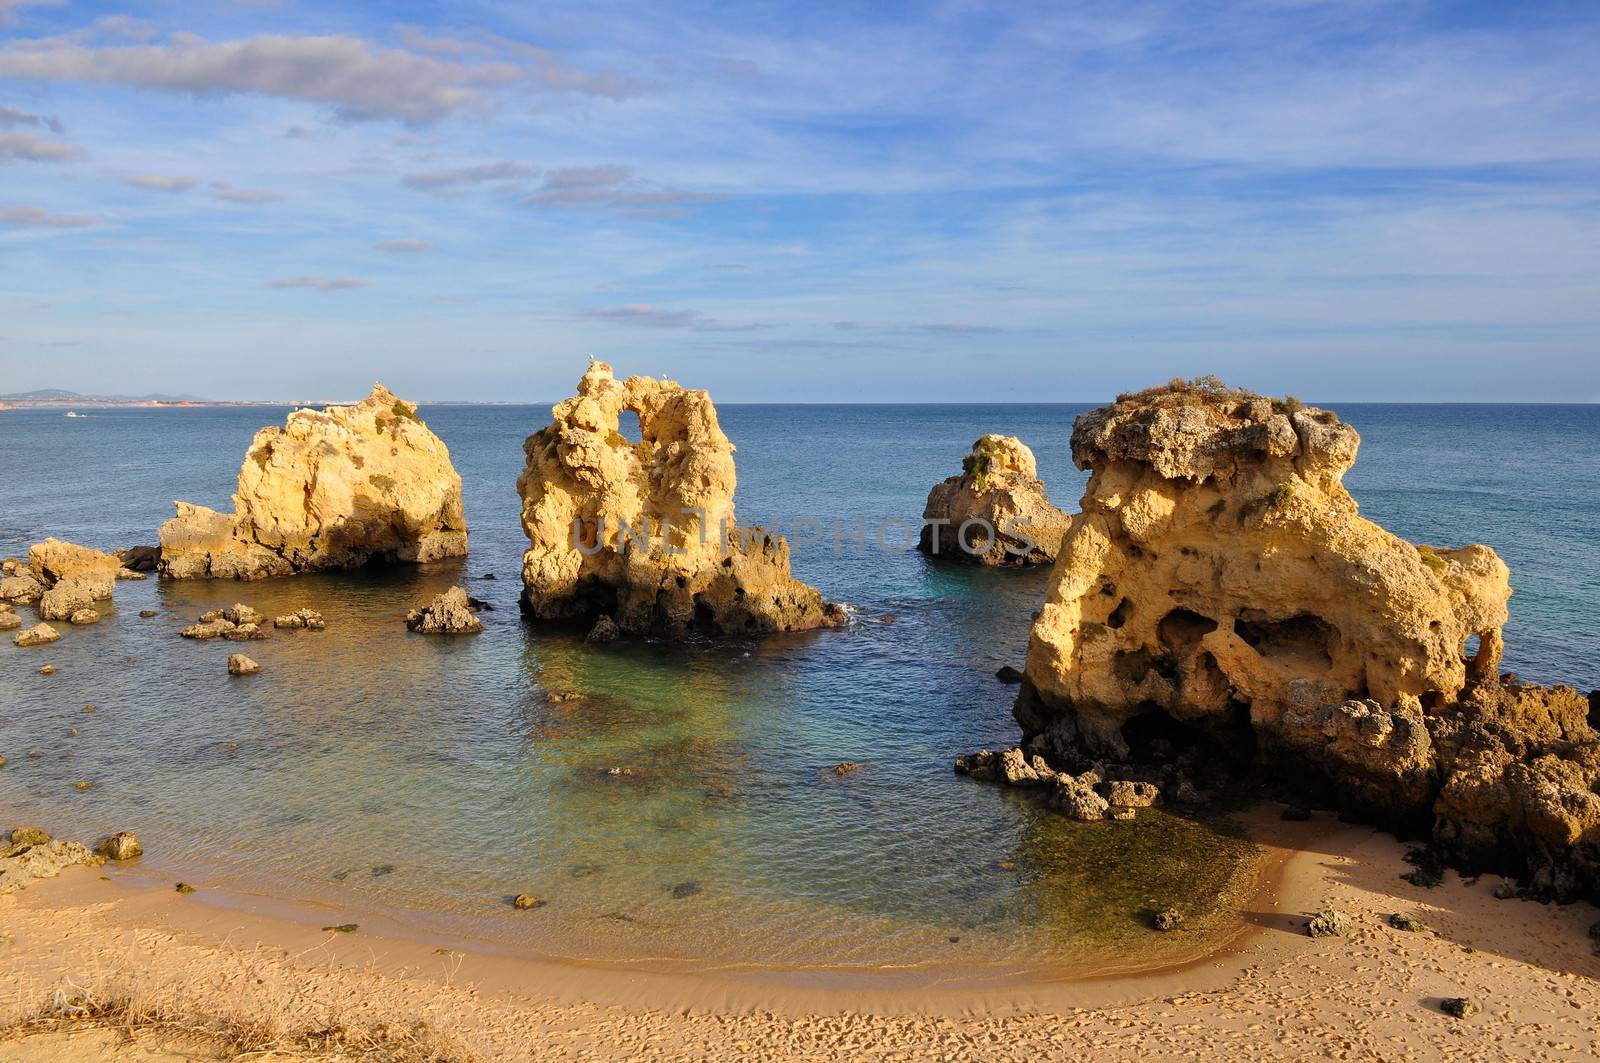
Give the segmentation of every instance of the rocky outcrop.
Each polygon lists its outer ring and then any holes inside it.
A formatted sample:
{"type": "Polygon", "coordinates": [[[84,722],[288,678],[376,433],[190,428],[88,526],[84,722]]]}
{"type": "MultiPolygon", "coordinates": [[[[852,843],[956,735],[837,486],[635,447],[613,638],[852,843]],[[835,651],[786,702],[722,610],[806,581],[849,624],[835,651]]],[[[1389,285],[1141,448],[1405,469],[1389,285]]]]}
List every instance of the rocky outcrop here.
{"type": "Polygon", "coordinates": [[[619,382],[607,364],[593,360],[573,397],[553,407],[553,423],[526,439],[526,466],[518,484],[523,503],[522,523],[531,545],[523,557],[523,612],[528,618],[590,628],[606,616],[624,633],[750,635],[842,624],[844,610],[824,602],[816,590],[790,577],[789,544],[780,536],[738,526],[734,518],[735,450],[721,428],[707,392],[687,389],[671,381],[635,376],[619,382]],[[643,439],[633,444],[619,432],[622,412],[637,414],[643,439]]]}
{"type": "Polygon", "coordinates": [[[288,614],[273,618],[273,627],[280,629],[301,629],[319,631],[326,629],[326,622],[320,612],[305,607],[288,614]]]}
{"type": "Polygon", "coordinates": [[[1032,628],[1025,677],[1015,708],[1026,750],[1062,773],[1099,759],[1111,767],[1136,766],[1173,796],[1251,779],[1412,832],[1427,832],[1439,857],[1469,869],[1520,873],[1539,896],[1600,898],[1600,737],[1591,726],[1588,701],[1569,688],[1533,688],[1497,674],[1510,589],[1508,569],[1488,546],[1415,547],[1360,516],[1341,479],[1356,459],[1359,437],[1333,413],[1226,388],[1212,379],[1151,389],[1079,417],[1071,437],[1074,460],[1092,476],[1051,575],[1046,601],[1032,628]]]}
{"type": "Polygon", "coordinates": [[[456,586],[435,597],[431,603],[423,608],[410,610],[406,618],[406,626],[411,631],[424,634],[473,634],[483,631],[482,622],[472,614],[470,600],[464,588],[456,586]]]}
{"type": "Polygon", "coordinates": [[[74,584],[90,600],[107,600],[112,597],[114,586],[121,564],[114,555],[50,537],[31,547],[28,556],[30,574],[45,588],[54,588],[64,583],[74,584]]]}
{"type": "Polygon", "coordinates": [[[26,888],[34,880],[54,877],[70,866],[99,866],[104,860],[79,843],[50,838],[44,831],[33,828],[22,828],[12,832],[7,844],[0,846],[0,896],[26,888]]]}
{"type": "Polygon", "coordinates": [[[988,565],[1030,565],[1052,562],[1071,517],[1050,503],[1043,484],[1038,478],[1035,456],[1017,437],[987,434],[978,439],[963,461],[962,473],[934,486],[926,502],[918,547],[924,554],[988,565]]]}
{"type": "Polygon", "coordinates": [[[417,416],[416,408],[376,384],[371,394],[357,405],[295,410],[282,428],[267,427],[256,434],[240,470],[232,515],[178,501],[177,516],[161,527],[159,571],[166,577],[255,579],[307,571],[358,568],[374,562],[422,563],[466,555],[467,528],[462,509],[461,484],[445,446],[417,416]]]}

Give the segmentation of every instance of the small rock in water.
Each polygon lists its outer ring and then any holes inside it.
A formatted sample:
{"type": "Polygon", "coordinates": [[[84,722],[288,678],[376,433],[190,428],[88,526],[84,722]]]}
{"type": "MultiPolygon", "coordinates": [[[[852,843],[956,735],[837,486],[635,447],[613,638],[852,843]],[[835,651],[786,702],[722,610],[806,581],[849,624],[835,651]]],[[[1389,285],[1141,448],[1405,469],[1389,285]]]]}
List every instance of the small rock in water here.
{"type": "Polygon", "coordinates": [[[24,648],[42,645],[57,641],[60,637],[59,632],[48,624],[42,622],[20,632],[13,639],[14,644],[24,648]]]}
{"type": "Polygon", "coordinates": [[[538,908],[544,906],[547,902],[532,895],[523,893],[515,896],[512,902],[514,908],[518,910],[529,910],[538,908]]]}
{"type": "Polygon", "coordinates": [[[80,780],[74,784],[75,788],[80,791],[91,789],[94,785],[91,781],[85,780],[80,780]]]}
{"type": "Polygon", "coordinates": [[[586,643],[592,645],[604,645],[615,641],[620,636],[620,630],[614,621],[608,616],[601,616],[596,622],[585,638],[586,643]]]}
{"type": "Polygon", "coordinates": [[[263,618],[257,610],[243,603],[236,603],[222,611],[222,618],[236,625],[260,624],[263,618]]]}
{"type": "Polygon", "coordinates": [[[1400,930],[1410,932],[1425,932],[1428,928],[1425,924],[1411,917],[1395,912],[1388,917],[1388,922],[1391,927],[1400,930]]]}
{"type": "Polygon", "coordinates": [[[426,634],[473,634],[483,631],[482,622],[472,615],[469,599],[464,589],[456,586],[435,597],[431,603],[423,608],[410,610],[406,618],[406,626],[411,631],[426,634]]]}
{"type": "Polygon", "coordinates": [[[56,670],[54,666],[50,665],[44,665],[39,669],[39,673],[43,675],[49,675],[54,674],[56,670]]]}
{"type": "Polygon", "coordinates": [[[291,613],[273,618],[273,626],[280,629],[302,629],[320,631],[326,628],[325,620],[320,612],[306,608],[302,608],[291,613]]]}
{"type": "Polygon", "coordinates": [[[0,767],[4,767],[7,763],[6,758],[2,755],[0,755],[0,767]]]}
{"type": "Polygon", "coordinates": [[[1342,936],[1349,930],[1351,921],[1349,916],[1344,913],[1330,909],[1323,909],[1314,914],[1308,921],[1306,928],[1308,935],[1314,938],[1329,936],[1342,936]]]}
{"type": "Polygon", "coordinates": [[[151,618],[158,615],[157,610],[145,609],[139,611],[138,616],[141,618],[151,618]]]}
{"type": "Polygon", "coordinates": [[[142,845],[133,832],[123,831],[110,836],[100,843],[96,850],[98,854],[110,860],[120,861],[134,858],[143,854],[142,845]]]}
{"type": "Polygon", "coordinates": [[[72,612],[68,618],[68,622],[75,626],[85,626],[97,623],[101,618],[100,612],[92,608],[85,607],[72,612]]]}
{"type": "Polygon", "coordinates": [[[354,923],[346,923],[321,927],[324,932],[332,932],[349,934],[355,932],[359,929],[359,925],[354,923]]]}
{"type": "Polygon", "coordinates": [[[95,713],[97,710],[96,706],[91,703],[89,704],[85,704],[82,711],[86,713],[95,713]]]}
{"type": "Polygon", "coordinates": [[[1183,914],[1173,907],[1168,907],[1154,914],[1152,924],[1157,931],[1167,932],[1176,930],[1183,921],[1183,914]]]}
{"type": "Polygon", "coordinates": [[[22,619],[8,609],[0,612],[0,631],[13,630],[22,627],[22,619]]]}
{"type": "Polygon", "coordinates": [[[700,893],[702,888],[698,882],[690,880],[680,883],[672,887],[671,894],[674,899],[682,899],[700,893]]]}
{"type": "Polygon", "coordinates": [[[1446,998],[1441,1002],[1440,1007],[1443,1012],[1456,1018],[1465,1019],[1481,1011],[1480,1005],[1470,998],[1458,997],[1454,998],[1446,998]]]}
{"type": "Polygon", "coordinates": [[[395,865],[378,865],[371,868],[371,872],[372,877],[382,877],[393,873],[396,869],[395,865]]]}
{"type": "Polygon", "coordinates": [[[995,674],[997,679],[1002,683],[1007,684],[1017,684],[1022,682],[1024,675],[1022,671],[1010,665],[1006,665],[998,669],[995,674]]]}
{"type": "Polygon", "coordinates": [[[178,882],[175,886],[175,891],[180,894],[191,894],[196,892],[196,888],[184,882],[178,882]]]}
{"type": "Polygon", "coordinates": [[[832,773],[837,776],[841,776],[854,773],[860,770],[860,766],[853,762],[846,761],[838,764],[832,769],[832,773]]]}
{"type": "Polygon", "coordinates": [[[252,659],[242,654],[233,654],[227,660],[227,670],[229,674],[239,676],[258,673],[261,669],[260,664],[252,659]]]}
{"type": "Polygon", "coordinates": [[[484,580],[496,580],[495,574],[491,572],[483,574],[480,578],[484,580]]]}

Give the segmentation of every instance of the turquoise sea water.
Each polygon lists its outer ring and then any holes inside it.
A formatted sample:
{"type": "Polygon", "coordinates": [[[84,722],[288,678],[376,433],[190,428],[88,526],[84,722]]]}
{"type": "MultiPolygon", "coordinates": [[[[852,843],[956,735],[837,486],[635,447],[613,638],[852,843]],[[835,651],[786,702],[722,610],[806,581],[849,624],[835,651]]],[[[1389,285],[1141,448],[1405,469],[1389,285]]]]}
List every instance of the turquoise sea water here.
{"type": "MultiPolygon", "coordinates": [[[[825,528],[822,542],[795,542],[794,573],[857,610],[851,628],[752,643],[586,647],[575,637],[527,629],[515,609],[522,538],[515,490],[523,437],[548,421],[547,406],[424,406],[463,476],[472,550],[467,562],[405,572],[305,577],[259,584],[120,582],[113,615],[44,649],[0,648],[0,811],[80,836],[131,827],[147,841],[142,873],[396,913],[421,928],[547,954],[660,964],[745,963],[1067,971],[1135,959],[1153,943],[1139,916],[1151,904],[1203,905],[1223,888],[1245,847],[1223,828],[1156,811],[1131,824],[1072,824],[1038,808],[1030,797],[955,777],[953,755],[1015,740],[1008,689],[992,678],[1000,664],[1020,665],[1045,573],[982,571],[927,561],[904,544],[924,501],[983,431],[1017,434],[1033,447],[1054,501],[1071,510],[1084,482],[1065,446],[1078,406],[724,406],[721,420],[737,447],[739,520],[789,528],[810,519],[825,528]],[[326,613],[328,632],[282,632],[245,648],[266,670],[244,681],[223,674],[232,645],[181,641],[176,632],[204,610],[236,600],[271,614],[306,605],[326,613]],[[458,579],[494,606],[481,637],[439,641],[406,633],[403,612],[458,579]],[[549,901],[535,912],[511,912],[505,898],[525,891],[549,901]],[[845,759],[863,766],[844,778],[828,770],[845,759]]],[[[1363,434],[1362,458],[1346,481],[1367,515],[1413,541],[1491,543],[1511,565],[1515,590],[1505,665],[1532,680],[1599,687],[1600,408],[1589,406],[1355,406],[1339,409],[1363,434]]],[[[18,554],[47,534],[106,548],[152,541],[174,498],[224,508],[251,435],[287,410],[251,409],[0,412],[0,554],[18,554]]]]}

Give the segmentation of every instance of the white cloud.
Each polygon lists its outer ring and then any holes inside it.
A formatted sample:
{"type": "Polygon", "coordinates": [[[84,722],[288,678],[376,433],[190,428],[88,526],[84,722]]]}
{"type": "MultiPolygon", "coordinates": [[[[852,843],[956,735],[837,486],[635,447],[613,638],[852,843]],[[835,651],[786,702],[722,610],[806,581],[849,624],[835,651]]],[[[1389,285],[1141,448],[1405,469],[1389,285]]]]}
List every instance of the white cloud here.
{"type": "Polygon", "coordinates": [[[62,123],[54,116],[44,116],[14,108],[0,105],[0,128],[13,128],[19,126],[29,126],[46,128],[58,134],[63,132],[62,123]]]}
{"type": "Polygon", "coordinates": [[[763,324],[728,324],[709,318],[694,310],[673,310],[645,304],[630,304],[621,306],[591,309],[581,312],[578,316],[585,319],[639,327],[667,329],[690,329],[700,332],[742,332],[763,330],[774,326],[763,324]]]}
{"type": "Polygon", "coordinates": [[[0,161],[13,160],[54,162],[81,159],[84,153],[74,146],[27,132],[0,133],[0,161]]]}
{"type": "Polygon", "coordinates": [[[716,194],[698,193],[654,185],[635,176],[631,168],[617,165],[563,168],[550,171],[541,186],[525,202],[540,207],[564,209],[600,208],[622,209],[632,213],[683,213],[670,209],[719,201],[725,197],[716,194]]]}
{"type": "Polygon", "coordinates": [[[219,180],[211,182],[213,198],[221,201],[245,205],[256,205],[281,201],[284,197],[279,194],[267,191],[238,188],[228,182],[219,180]]]}
{"type": "Polygon", "coordinates": [[[191,190],[199,184],[198,179],[192,177],[152,175],[134,175],[127,178],[127,183],[132,186],[150,190],[172,192],[183,192],[191,190]]]}
{"type": "Polygon", "coordinates": [[[73,228],[93,226],[102,221],[99,217],[91,215],[53,213],[37,207],[13,207],[0,207],[0,225],[7,225],[52,228],[73,228]]]}
{"type": "Polygon", "coordinates": [[[405,254],[423,253],[432,250],[433,246],[430,241],[419,239],[391,239],[380,241],[374,244],[374,249],[388,253],[405,254]]]}
{"type": "Polygon", "coordinates": [[[14,42],[0,49],[0,78],[98,82],[203,96],[251,93],[330,105],[345,119],[390,118],[413,123],[430,122],[483,100],[483,89],[530,80],[550,88],[616,98],[624,94],[621,83],[576,74],[537,50],[508,58],[442,59],[415,51],[383,47],[352,35],[309,36],[261,35],[238,41],[212,42],[186,32],[154,44],[90,46],[69,38],[14,42]]]}
{"type": "Polygon", "coordinates": [[[67,0],[0,0],[0,25],[7,24],[14,20],[16,12],[27,7],[62,6],[67,0]]]}
{"type": "Polygon", "coordinates": [[[467,166],[459,168],[409,173],[403,176],[402,183],[412,188],[435,190],[461,185],[510,180],[535,176],[539,170],[523,164],[508,161],[467,166]]]}
{"type": "Polygon", "coordinates": [[[365,278],[342,276],[332,276],[304,275],[293,277],[274,279],[267,282],[266,287],[276,289],[312,289],[324,292],[329,292],[368,287],[372,282],[365,278]]]}

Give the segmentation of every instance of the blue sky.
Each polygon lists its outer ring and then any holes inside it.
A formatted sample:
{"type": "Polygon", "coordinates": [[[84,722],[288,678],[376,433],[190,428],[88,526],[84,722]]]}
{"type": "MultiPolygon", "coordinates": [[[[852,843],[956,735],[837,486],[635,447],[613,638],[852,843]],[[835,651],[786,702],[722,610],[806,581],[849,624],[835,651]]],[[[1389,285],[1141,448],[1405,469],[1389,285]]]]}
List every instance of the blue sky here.
{"type": "Polygon", "coordinates": [[[666,374],[728,401],[1079,401],[1196,373],[1318,400],[1600,400],[1600,5],[1288,0],[1217,3],[457,3],[449,5],[280,2],[114,4],[0,0],[0,392],[46,386],[247,398],[355,396],[377,378],[411,398],[546,400],[569,393],[591,353],[627,372],[666,374]]]}

